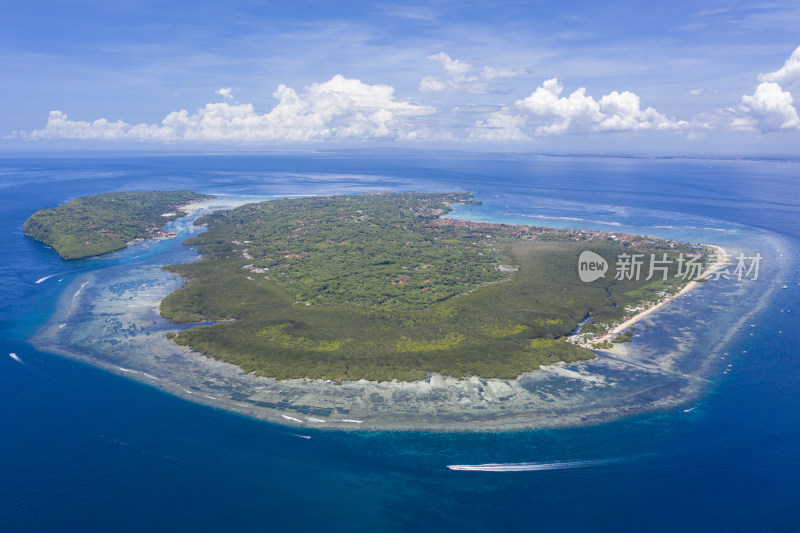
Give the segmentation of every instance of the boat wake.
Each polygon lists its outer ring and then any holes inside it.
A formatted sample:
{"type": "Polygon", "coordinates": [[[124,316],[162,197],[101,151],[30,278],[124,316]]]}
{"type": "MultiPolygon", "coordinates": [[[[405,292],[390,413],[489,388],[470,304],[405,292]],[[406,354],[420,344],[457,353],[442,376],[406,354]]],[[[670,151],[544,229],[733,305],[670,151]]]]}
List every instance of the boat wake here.
{"type": "Polygon", "coordinates": [[[41,278],[36,281],[35,280],[35,284],[39,284],[55,276],[59,275],[57,272],[56,274],[52,274],[41,278]]]}
{"type": "Polygon", "coordinates": [[[627,460],[622,458],[615,458],[613,459],[581,460],[567,461],[537,462],[509,463],[493,463],[470,465],[448,465],[447,468],[451,470],[462,471],[505,472],[535,471],[556,470],[560,470],[608,465],[623,462],[627,460]]]}

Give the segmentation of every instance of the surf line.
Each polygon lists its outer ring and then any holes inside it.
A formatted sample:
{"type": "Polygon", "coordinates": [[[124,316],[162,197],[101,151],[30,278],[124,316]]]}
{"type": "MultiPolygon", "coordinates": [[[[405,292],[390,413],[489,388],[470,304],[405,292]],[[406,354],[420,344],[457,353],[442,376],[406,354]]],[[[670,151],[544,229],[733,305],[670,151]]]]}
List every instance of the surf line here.
{"type": "Polygon", "coordinates": [[[599,466],[623,462],[629,460],[624,458],[616,458],[614,459],[580,460],[568,461],[538,462],[508,463],[493,463],[470,465],[448,465],[447,469],[458,471],[506,472],[534,471],[559,470],[599,466]]]}
{"type": "Polygon", "coordinates": [[[77,298],[85,287],[89,284],[89,281],[85,281],[73,295],[73,299],[77,298]]]}

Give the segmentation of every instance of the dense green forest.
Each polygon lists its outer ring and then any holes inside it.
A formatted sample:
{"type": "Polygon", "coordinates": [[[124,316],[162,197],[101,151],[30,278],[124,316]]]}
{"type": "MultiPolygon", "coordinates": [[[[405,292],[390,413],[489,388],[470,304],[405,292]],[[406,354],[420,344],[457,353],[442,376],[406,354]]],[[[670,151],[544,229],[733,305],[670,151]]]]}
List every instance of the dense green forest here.
{"type": "Polygon", "coordinates": [[[161,233],[161,229],[166,222],[185,215],[179,208],[195,201],[211,198],[207,195],[183,190],[176,191],[113,192],[78,198],[56,208],[37,211],[24,224],[23,229],[25,234],[52,247],[63,259],[78,259],[102,254],[125,248],[129,241],[156,237],[161,233]]]}
{"type": "Polygon", "coordinates": [[[605,233],[459,221],[440,217],[455,203],[471,202],[469,194],[389,193],[279,200],[247,205],[203,217],[195,223],[208,225],[208,231],[186,242],[204,255],[200,262],[164,267],[183,276],[188,282],[161,302],[162,315],[176,322],[216,321],[169,335],[177,342],[262,375],[280,378],[316,378],[336,380],[419,380],[434,372],[448,375],[512,378],[545,364],[594,358],[593,351],[562,341],[590,313],[595,324],[613,321],[623,316],[625,307],[658,298],[659,292],[677,290],[674,265],[667,280],[616,280],[613,272],[592,283],[582,283],[577,274],[578,256],[587,249],[609,258],[634,250],[645,255],[642,270],[647,273],[650,253],[675,255],[693,248],[646,237],[613,235],[605,233]]]}

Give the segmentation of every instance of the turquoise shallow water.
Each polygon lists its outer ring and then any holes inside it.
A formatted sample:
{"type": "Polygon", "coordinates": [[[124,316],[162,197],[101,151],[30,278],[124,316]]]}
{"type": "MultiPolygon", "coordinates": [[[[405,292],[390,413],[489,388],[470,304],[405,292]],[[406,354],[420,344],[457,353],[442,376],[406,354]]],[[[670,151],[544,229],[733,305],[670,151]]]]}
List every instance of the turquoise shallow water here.
{"type": "MultiPolygon", "coordinates": [[[[800,235],[800,173],[798,163],[445,155],[386,156],[331,154],[303,156],[246,156],[7,159],[0,161],[4,239],[1,243],[0,380],[2,400],[0,458],[3,475],[0,521],[13,531],[91,530],[106,531],[247,529],[258,530],[492,530],[515,527],[536,530],[597,530],[780,531],[800,529],[796,500],[800,493],[800,364],[800,276],[797,272],[800,235]],[[502,434],[362,433],[304,431],[311,439],[299,439],[293,430],[187,402],[149,387],[68,359],[34,350],[26,341],[51,316],[63,287],[79,275],[127,262],[133,264],[176,244],[167,242],[93,260],[65,264],[53,252],[23,237],[20,225],[31,212],[80,196],[109,190],[193,188],[202,192],[260,195],[361,192],[383,190],[471,190],[485,203],[471,218],[647,233],[665,237],[719,242],[779,242],[784,255],[786,289],[777,290],[751,320],[757,327],[707,332],[709,346],[730,333],[730,372],[714,374],[704,397],[684,408],[632,417],[599,426],[502,434]],[[448,464],[526,464],[528,472],[449,471],[448,464]],[[14,351],[22,362],[3,355],[14,351]]],[[[734,317],[756,304],[745,300],[727,311],[734,317]]],[[[775,272],[778,256],[765,272],[775,272]]]]}

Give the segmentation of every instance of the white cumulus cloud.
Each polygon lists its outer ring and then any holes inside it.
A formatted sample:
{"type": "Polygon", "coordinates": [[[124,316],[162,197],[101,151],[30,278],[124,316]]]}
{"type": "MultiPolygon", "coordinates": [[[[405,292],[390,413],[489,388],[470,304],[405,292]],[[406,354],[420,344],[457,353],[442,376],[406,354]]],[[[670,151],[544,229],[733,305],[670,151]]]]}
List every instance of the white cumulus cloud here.
{"type": "Polygon", "coordinates": [[[798,46],[782,67],[776,71],[760,75],[758,79],[762,82],[771,82],[780,84],[784,86],[800,80],[800,46],[798,46]]]}
{"type": "Polygon", "coordinates": [[[227,100],[231,100],[233,99],[232,90],[231,88],[221,88],[215,92],[217,94],[221,96],[227,100]]]}
{"type": "Polygon", "coordinates": [[[420,92],[430,92],[434,93],[447,91],[483,94],[489,92],[489,82],[499,78],[515,77],[522,72],[485,66],[478,69],[471,64],[457,59],[452,59],[446,52],[440,52],[436,54],[427,56],[426,59],[441,66],[444,71],[444,77],[427,76],[421,80],[418,88],[420,92]]]}
{"type": "Polygon", "coordinates": [[[762,133],[800,131],[800,121],[791,91],[793,89],[797,90],[797,86],[800,81],[800,46],[791,55],[780,69],[759,75],[759,84],[752,95],[743,95],[740,104],[734,108],[727,109],[726,113],[734,116],[730,124],[733,129],[751,131],[758,131],[762,133]]]}
{"type": "Polygon", "coordinates": [[[675,130],[688,128],[692,125],[685,121],[675,121],[649,107],[642,109],[639,96],[629,91],[619,92],[615,91],[603,96],[598,100],[586,94],[586,88],[580,88],[567,96],[562,96],[563,86],[556,77],[546,81],[529,96],[514,103],[513,108],[506,108],[493,114],[485,121],[479,121],[475,124],[479,132],[475,135],[484,138],[493,138],[505,133],[507,139],[514,139],[524,135],[522,128],[530,121],[539,124],[535,129],[536,135],[554,135],[570,133],[653,130],[675,130]],[[500,124],[507,124],[506,128],[499,127],[500,124]]]}
{"type": "Polygon", "coordinates": [[[731,124],[734,129],[767,132],[789,131],[800,129],[800,118],[797,111],[793,105],[793,97],[788,91],[784,91],[777,83],[767,82],[762,82],[756,89],[753,95],[744,95],[737,110],[739,115],[731,124]]]}
{"type": "MultiPolygon", "coordinates": [[[[27,139],[96,139],[101,140],[252,142],[277,141],[305,141],[347,139],[417,139],[429,136],[429,132],[415,122],[415,118],[434,114],[436,109],[394,97],[394,88],[387,85],[368,85],[359,80],[336,75],[328,82],[310,84],[302,95],[282,83],[272,95],[279,101],[268,113],[258,114],[252,105],[226,102],[210,103],[193,113],[183,110],[170,113],[158,124],[130,124],[99,119],[92,122],[73,121],[60,111],[51,112],[46,126],[25,135],[27,139]]],[[[229,88],[216,91],[228,101],[233,99],[229,88]]]]}
{"type": "Polygon", "coordinates": [[[56,110],[50,112],[45,134],[39,135],[44,130],[36,130],[27,136],[31,138],[63,138],[80,139],[111,140],[120,138],[130,132],[131,126],[121,121],[111,122],[104,118],[99,119],[92,122],[84,121],[69,121],[66,114],[56,110]]]}
{"type": "Polygon", "coordinates": [[[439,63],[449,74],[457,76],[465,74],[474,70],[474,67],[470,64],[460,60],[454,60],[449,55],[444,52],[439,52],[439,53],[427,56],[426,59],[432,62],[439,63]]]}

